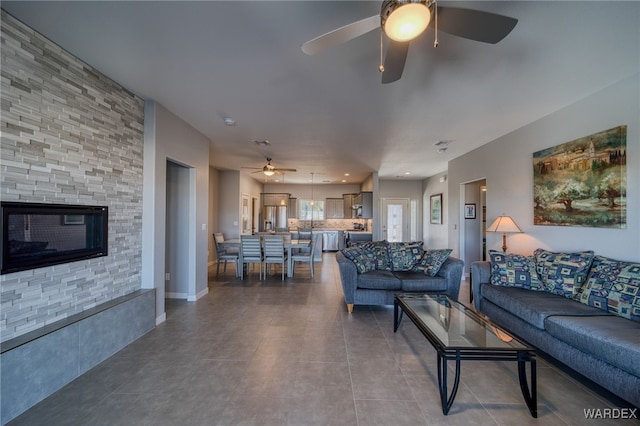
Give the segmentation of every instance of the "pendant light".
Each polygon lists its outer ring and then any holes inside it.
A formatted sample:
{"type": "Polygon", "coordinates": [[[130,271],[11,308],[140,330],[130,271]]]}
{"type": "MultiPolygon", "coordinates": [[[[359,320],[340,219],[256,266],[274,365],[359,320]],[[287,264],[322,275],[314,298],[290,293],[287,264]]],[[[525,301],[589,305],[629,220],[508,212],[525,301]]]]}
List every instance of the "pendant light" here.
{"type": "MultiPolygon", "coordinates": [[[[314,195],[313,191],[314,187],[314,172],[311,172],[311,196],[310,205],[313,206],[314,204],[314,195]]],[[[313,212],[312,215],[313,217],[313,212]]]]}

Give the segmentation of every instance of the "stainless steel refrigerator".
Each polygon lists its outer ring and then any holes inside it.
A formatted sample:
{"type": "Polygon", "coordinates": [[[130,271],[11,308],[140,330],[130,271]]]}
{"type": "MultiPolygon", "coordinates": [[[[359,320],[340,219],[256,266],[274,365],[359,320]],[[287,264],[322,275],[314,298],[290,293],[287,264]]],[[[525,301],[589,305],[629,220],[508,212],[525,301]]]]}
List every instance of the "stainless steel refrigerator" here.
{"type": "Polygon", "coordinates": [[[261,227],[261,231],[274,231],[286,229],[288,228],[287,217],[287,206],[264,206],[262,210],[260,223],[261,227]]]}

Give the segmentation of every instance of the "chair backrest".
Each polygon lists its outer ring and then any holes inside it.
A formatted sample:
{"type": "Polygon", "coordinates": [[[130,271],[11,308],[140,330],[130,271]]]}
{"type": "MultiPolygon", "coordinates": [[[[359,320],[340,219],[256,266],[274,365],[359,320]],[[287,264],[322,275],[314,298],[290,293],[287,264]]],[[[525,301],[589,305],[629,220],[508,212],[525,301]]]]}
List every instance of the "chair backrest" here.
{"type": "Polygon", "coordinates": [[[264,236],[264,253],[265,257],[277,257],[279,258],[284,257],[284,240],[283,236],[264,236]]]}
{"type": "Polygon", "coordinates": [[[222,233],[213,233],[214,241],[218,255],[222,254],[225,250],[220,247],[220,243],[224,242],[224,238],[222,233]]]}
{"type": "Polygon", "coordinates": [[[245,258],[256,258],[262,256],[260,240],[260,236],[242,235],[241,238],[241,242],[242,256],[245,258]]]}

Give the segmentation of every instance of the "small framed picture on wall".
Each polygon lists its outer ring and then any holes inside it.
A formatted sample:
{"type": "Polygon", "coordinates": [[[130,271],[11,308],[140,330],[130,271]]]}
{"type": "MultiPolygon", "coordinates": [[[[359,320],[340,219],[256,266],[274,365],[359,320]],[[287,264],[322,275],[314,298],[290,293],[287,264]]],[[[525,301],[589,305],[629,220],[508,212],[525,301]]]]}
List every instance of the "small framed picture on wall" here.
{"type": "Polygon", "coordinates": [[[475,219],[476,217],[476,204],[474,203],[465,203],[464,210],[464,218],[467,219],[475,219]]]}
{"type": "Polygon", "coordinates": [[[430,195],[430,224],[442,224],[442,194],[430,195]]]}

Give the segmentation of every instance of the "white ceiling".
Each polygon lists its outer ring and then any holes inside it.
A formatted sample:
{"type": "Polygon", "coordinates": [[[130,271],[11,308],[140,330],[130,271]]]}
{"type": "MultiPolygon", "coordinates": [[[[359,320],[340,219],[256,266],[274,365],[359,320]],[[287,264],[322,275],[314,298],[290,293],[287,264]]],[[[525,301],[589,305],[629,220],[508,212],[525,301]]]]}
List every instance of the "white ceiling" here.
{"type": "Polygon", "coordinates": [[[360,182],[375,170],[381,179],[420,179],[445,171],[448,161],[622,79],[638,73],[640,58],[640,2],[505,2],[438,2],[444,6],[465,7],[503,14],[520,19],[513,32],[497,45],[488,45],[439,33],[439,47],[434,50],[432,29],[412,43],[402,80],[383,86],[378,72],[380,35],[378,30],[314,56],[304,55],[299,46],[306,41],[350,22],[378,14],[381,2],[274,1],[124,2],[1,2],[4,9],[141,97],[156,100],[211,139],[211,165],[223,169],[239,169],[243,166],[261,167],[270,155],[276,167],[299,169],[285,176],[286,183],[307,183],[313,171],[316,181],[360,182]],[[453,140],[445,154],[437,154],[436,141],[453,140]],[[268,139],[272,145],[264,150],[251,141],[268,139]],[[223,117],[232,117],[238,123],[234,127],[224,126],[223,117]]]}

